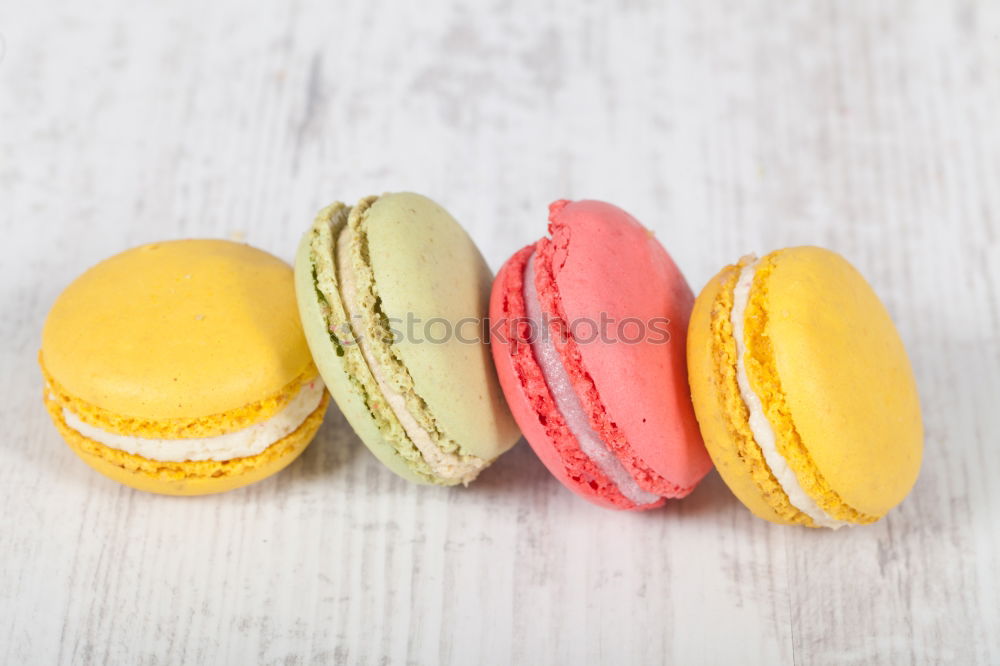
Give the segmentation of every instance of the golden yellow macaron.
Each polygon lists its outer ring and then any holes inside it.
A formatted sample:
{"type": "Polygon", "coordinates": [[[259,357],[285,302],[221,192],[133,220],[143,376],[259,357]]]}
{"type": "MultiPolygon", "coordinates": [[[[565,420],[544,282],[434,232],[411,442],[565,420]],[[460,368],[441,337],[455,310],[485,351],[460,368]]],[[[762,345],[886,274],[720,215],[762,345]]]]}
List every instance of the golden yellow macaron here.
{"type": "Polygon", "coordinates": [[[39,359],[45,381],[44,400],[53,421],[71,448],[89,465],[112,479],[141,490],[172,495],[194,495],[222,492],[256,482],[284,468],[302,452],[319,428],[329,399],[311,359],[298,316],[291,267],[274,256],[244,244],[220,240],[180,240],[145,245],[125,251],[94,266],[70,284],[57,299],[45,322],[39,359]]]}
{"type": "Polygon", "coordinates": [[[723,269],[704,288],[695,303],[688,334],[688,368],[694,406],[705,443],[724,481],[753,513],[772,522],[830,528],[875,522],[903,500],[916,481],[922,459],[923,431],[918,395],[908,356],[885,307],[863,277],[839,254],[813,246],[778,250],[758,259],[749,256],[723,269]]]}

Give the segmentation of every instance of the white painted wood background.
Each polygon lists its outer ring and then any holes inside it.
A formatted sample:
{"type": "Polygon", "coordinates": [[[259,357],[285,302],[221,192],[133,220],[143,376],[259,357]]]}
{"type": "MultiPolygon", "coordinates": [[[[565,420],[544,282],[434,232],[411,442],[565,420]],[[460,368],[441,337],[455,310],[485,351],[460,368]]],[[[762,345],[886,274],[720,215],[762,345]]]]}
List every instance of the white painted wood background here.
{"type": "Polygon", "coordinates": [[[932,0],[795,2],[517,1],[473,2],[139,2],[21,2],[0,3],[0,424],[0,661],[7,663],[401,664],[1000,663],[1000,3],[932,0]],[[832,533],[774,526],[752,518],[713,473],[691,497],[642,516],[592,508],[557,485],[522,443],[466,490],[409,486],[378,466],[334,409],[309,451],[281,476],[217,498],[178,499],[138,494],[92,473],[63,445],[44,414],[35,358],[44,314],[62,287],[92,263],[141,242],[189,236],[240,238],[289,259],[314,210],[331,201],[396,189],[413,189],[437,199],[466,224],[493,266],[543,233],[547,203],[557,197],[603,198],[624,206],[657,232],[697,290],[720,266],[747,252],[811,242],[840,250],[866,274],[887,303],[912,354],[924,404],[927,436],[924,470],[911,498],[876,526],[832,533]]]}

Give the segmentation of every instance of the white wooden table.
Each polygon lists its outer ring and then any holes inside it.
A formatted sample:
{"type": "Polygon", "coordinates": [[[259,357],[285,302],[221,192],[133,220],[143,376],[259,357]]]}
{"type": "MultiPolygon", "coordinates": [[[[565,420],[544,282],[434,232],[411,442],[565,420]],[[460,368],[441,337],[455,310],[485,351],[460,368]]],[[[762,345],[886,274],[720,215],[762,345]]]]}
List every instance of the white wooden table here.
{"type": "Polygon", "coordinates": [[[0,4],[0,291],[0,508],[0,663],[562,664],[699,663],[1000,663],[1000,130],[1000,3],[932,0],[791,2],[522,1],[493,3],[353,1],[145,3],[70,0],[0,4]],[[557,485],[522,442],[466,490],[409,486],[378,466],[334,409],[307,454],[278,477],[223,496],[186,500],[138,494],[92,473],[61,442],[43,411],[36,357],[43,317],[61,288],[92,263],[141,242],[178,237],[237,237],[289,259],[314,210],[331,201],[401,188],[435,197],[465,223],[495,269],[514,250],[542,235],[549,200],[599,197],[617,203],[654,228],[697,290],[721,266],[747,252],[813,242],[841,251],[866,274],[887,303],[912,354],[925,409],[926,453],[922,476],[908,501],[876,526],[832,532],[777,527],[752,518],[713,473],[690,498],[642,516],[593,508],[557,485]]]}

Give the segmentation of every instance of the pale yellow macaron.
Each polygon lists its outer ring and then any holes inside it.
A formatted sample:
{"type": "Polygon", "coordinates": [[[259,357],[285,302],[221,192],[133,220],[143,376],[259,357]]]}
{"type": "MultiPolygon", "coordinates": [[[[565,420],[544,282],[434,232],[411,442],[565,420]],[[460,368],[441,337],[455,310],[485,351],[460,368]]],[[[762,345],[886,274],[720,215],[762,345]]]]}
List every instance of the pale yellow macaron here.
{"type": "Polygon", "coordinates": [[[753,513],[772,522],[830,528],[875,522],[903,500],[914,484],[921,464],[923,433],[918,395],[908,356],[886,309],[864,278],[840,255],[814,246],[778,250],[758,259],[749,256],[725,268],[707,284],[696,301],[688,333],[688,368],[694,406],[706,446],[725,482],[753,513]]]}
{"type": "Polygon", "coordinates": [[[329,398],[313,364],[298,318],[291,268],[276,257],[247,245],[221,240],[182,240],[143,245],[110,258],[87,270],[58,297],[45,322],[39,359],[45,381],[44,402],[57,428],[72,449],[93,468],[115,480],[140,490],[175,495],[196,495],[226,491],[258,481],[284,468],[304,450],[322,421],[329,398]]]}

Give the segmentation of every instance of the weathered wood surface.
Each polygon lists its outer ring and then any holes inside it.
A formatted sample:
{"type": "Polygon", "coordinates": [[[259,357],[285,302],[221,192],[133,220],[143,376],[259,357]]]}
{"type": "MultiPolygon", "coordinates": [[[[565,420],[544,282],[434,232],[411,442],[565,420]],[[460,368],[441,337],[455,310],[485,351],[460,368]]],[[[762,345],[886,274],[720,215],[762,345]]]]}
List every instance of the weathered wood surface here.
{"type": "Polygon", "coordinates": [[[0,263],[0,507],[0,661],[7,663],[342,663],[346,664],[911,663],[1000,663],[1000,240],[1000,3],[924,0],[888,2],[443,2],[141,2],[9,2],[0,11],[0,224],[4,257],[0,263]],[[588,506],[558,486],[523,444],[504,457],[468,490],[411,487],[380,468],[334,410],[310,450],[283,475],[219,498],[175,499],[138,494],[95,475],[64,447],[43,412],[35,358],[43,316],[62,287],[95,261],[143,241],[188,236],[238,237],[290,259],[300,233],[321,205],[397,188],[417,190],[438,199],[465,223],[493,266],[543,233],[546,204],[554,198],[603,198],[620,204],[655,229],[697,289],[722,265],[747,252],[810,242],[840,250],[866,274],[889,305],[912,355],[923,399],[927,435],[924,471],[911,497],[885,520],[868,528],[831,533],[776,527],[751,518],[714,474],[689,498],[645,515],[622,515],[588,506]]]}

